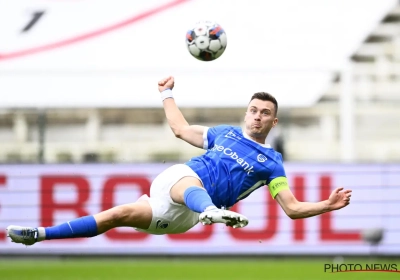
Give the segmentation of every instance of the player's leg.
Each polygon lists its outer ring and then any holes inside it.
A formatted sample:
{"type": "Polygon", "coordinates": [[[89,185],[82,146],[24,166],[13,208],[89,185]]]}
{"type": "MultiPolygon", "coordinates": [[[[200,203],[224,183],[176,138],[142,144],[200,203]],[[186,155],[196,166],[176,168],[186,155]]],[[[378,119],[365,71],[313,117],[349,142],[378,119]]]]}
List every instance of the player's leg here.
{"type": "Polygon", "coordinates": [[[121,205],[99,213],[94,215],[96,221],[97,227],[97,235],[101,234],[113,228],[120,227],[128,227],[144,229],[148,228],[152,220],[152,210],[148,201],[143,200],[132,203],[121,205]]]}
{"type": "Polygon", "coordinates": [[[129,227],[147,229],[151,223],[152,217],[152,210],[148,202],[142,200],[134,203],[126,204],[117,206],[94,215],[82,217],[51,227],[27,227],[11,225],[7,229],[8,236],[12,239],[13,242],[20,243],[27,245],[32,245],[37,242],[45,240],[74,238],[85,237],[94,237],[116,227],[129,227]]]}
{"type": "Polygon", "coordinates": [[[195,212],[200,213],[199,220],[204,225],[208,225],[214,223],[222,223],[235,228],[244,227],[248,224],[248,220],[245,216],[232,211],[217,208],[213,203],[211,198],[198,178],[190,176],[184,177],[174,184],[170,191],[170,196],[174,202],[186,205],[191,210],[195,212]]]}
{"type": "Polygon", "coordinates": [[[206,210],[217,209],[208,193],[203,187],[202,183],[197,177],[187,176],[182,178],[177,182],[173,185],[170,191],[170,195],[172,199],[175,203],[183,204],[193,211],[198,213],[202,213],[206,210]]]}

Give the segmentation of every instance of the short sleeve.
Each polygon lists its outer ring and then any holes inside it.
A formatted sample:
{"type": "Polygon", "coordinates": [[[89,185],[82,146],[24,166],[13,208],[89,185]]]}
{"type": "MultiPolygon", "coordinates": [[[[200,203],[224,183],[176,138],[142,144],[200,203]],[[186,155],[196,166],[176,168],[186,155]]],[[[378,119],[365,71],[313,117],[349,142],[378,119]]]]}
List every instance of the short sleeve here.
{"type": "Polygon", "coordinates": [[[278,177],[286,177],[286,174],[284,169],[283,164],[279,163],[277,163],[275,167],[268,180],[268,183],[272,181],[274,179],[278,177]]]}
{"type": "Polygon", "coordinates": [[[206,150],[211,148],[214,146],[214,142],[217,136],[219,135],[229,128],[231,126],[225,125],[219,125],[217,126],[208,128],[204,130],[203,137],[204,141],[203,148],[204,149],[206,150]]]}

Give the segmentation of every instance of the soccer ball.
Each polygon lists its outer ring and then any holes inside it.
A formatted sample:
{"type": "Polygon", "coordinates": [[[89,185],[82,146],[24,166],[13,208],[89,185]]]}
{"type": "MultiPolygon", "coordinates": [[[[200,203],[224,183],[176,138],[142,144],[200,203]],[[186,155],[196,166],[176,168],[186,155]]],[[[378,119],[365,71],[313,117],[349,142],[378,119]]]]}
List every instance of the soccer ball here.
{"type": "Polygon", "coordinates": [[[212,61],[220,57],[224,52],[226,48],[227,44],[227,37],[225,32],[222,27],[218,24],[214,22],[210,21],[200,21],[195,24],[195,26],[186,33],[186,42],[188,50],[192,56],[199,60],[204,61],[212,61]]]}

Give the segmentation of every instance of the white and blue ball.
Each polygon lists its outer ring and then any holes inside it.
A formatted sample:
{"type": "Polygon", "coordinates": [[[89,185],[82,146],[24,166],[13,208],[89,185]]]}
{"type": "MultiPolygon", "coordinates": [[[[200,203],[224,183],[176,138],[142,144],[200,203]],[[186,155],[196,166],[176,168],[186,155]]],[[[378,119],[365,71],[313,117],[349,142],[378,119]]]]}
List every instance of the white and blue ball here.
{"type": "Polygon", "coordinates": [[[225,32],[223,28],[218,24],[214,22],[210,21],[200,21],[195,24],[195,26],[186,33],[186,43],[190,54],[197,59],[203,61],[212,61],[220,57],[224,52],[226,48],[227,44],[227,37],[225,32]]]}

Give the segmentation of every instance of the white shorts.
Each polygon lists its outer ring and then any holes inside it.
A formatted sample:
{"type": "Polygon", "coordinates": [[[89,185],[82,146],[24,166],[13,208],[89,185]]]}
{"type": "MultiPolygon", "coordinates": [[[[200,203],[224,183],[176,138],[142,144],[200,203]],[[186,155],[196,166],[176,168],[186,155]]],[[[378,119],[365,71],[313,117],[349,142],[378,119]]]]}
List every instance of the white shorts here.
{"type": "Polygon", "coordinates": [[[136,229],[136,230],[147,233],[160,235],[163,234],[171,234],[184,233],[193,227],[198,223],[199,213],[194,212],[192,211],[184,205],[176,203],[171,199],[170,192],[171,188],[181,179],[184,177],[194,177],[202,181],[191,168],[184,164],[177,164],[168,168],[158,175],[151,184],[150,193],[150,198],[146,194],[138,199],[141,200],[147,200],[152,208],[152,221],[148,229],[136,229]]]}

